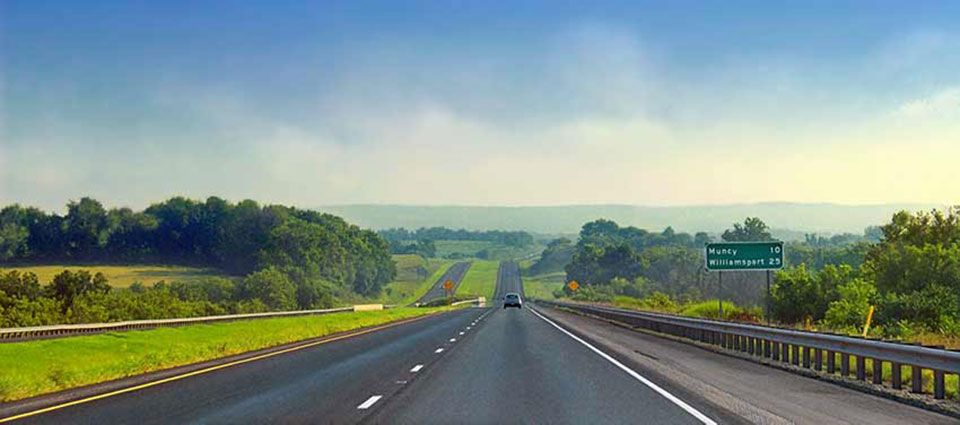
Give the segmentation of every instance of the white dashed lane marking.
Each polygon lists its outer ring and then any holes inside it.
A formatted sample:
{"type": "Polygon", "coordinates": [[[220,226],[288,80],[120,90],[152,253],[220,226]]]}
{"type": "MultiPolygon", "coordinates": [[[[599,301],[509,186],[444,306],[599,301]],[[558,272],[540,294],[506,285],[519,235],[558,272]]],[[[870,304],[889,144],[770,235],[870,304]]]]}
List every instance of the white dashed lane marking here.
{"type": "Polygon", "coordinates": [[[440,353],[444,351],[444,349],[443,348],[439,348],[435,350],[435,353],[440,353]]]}
{"type": "Polygon", "coordinates": [[[357,409],[364,410],[368,409],[369,408],[383,397],[382,395],[374,395],[358,406],[357,405],[357,409]]]}
{"type": "Polygon", "coordinates": [[[410,370],[411,373],[415,373],[419,371],[424,367],[422,364],[419,364],[415,366],[410,370]]]}

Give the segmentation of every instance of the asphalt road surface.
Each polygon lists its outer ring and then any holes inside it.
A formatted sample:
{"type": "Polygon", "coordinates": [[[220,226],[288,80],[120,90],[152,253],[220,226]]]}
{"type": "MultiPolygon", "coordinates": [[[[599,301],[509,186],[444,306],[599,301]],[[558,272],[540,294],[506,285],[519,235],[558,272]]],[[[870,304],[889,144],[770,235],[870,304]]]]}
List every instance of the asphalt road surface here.
{"type": "Polygon", "coordinates": [[[418,301],[420,303],[427,303],[433,300],[445,297],[446,291],[443,285],[447,280],[451,280],[454,284],[453,291],[455,293],[471,263],[467,262],[459,262],[450,266],[441,278],[433,284],[429,291],[422,296],[418,301]]]}
{"type": "Polygon", "coordinates": [[[503,309],[498,299],[508,292],[524,292],[516,263],[503,263],[499,272],[496,294],[492,308],[469,308],[433,316],[380,330],[139,390],[63,408],[24,419],[22,423],[140,424],[223,423],[366,423],[454,424],[557,423],[591,424],[620,423],[678,424],[717,423],[952,423],[949,418],[824,383],[605,324],[599,321],[554,310],[539,311],[524,303],[524,309],[503,309]]]}
{"type": "Polygon", "coordinates": [[[137,391],[73,406],[27,418],[16,423],[80,424],[139,424],[226,423],[357,423],[372,410],[357,407],[376,396],[389,397],[415,379],[417,374],[443,358],[447,350],[454,351],[458,348],[451,338],[460,337],[468,341],[472,335],[458,335],[490,309],[469,308],[424,319],[407,324],[160,385],[137,391]]]}
{"type": "MultiPolygon", "coordinates": [[[[586,424],[609,423],[694,424],[703,422],[689,412],[551,324],[529,309],[504,309],[498,304],[474,336],[446,358],[421,376],[418,382],[384,403],[368,421],[374,423],[446,424],[455,423],[563,423],[586,424]]],[[[502,263],[495,301],[508,292],[522,292],[519,271],[515,263],[502,263]]]]}

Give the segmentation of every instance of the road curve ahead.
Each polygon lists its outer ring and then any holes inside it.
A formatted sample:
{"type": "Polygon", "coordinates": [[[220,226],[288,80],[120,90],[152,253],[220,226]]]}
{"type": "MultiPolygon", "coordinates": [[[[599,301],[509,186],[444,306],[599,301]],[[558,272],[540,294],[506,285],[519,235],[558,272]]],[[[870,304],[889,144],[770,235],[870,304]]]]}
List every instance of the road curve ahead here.
{"type": "Polygon", "coordinates": [[[453,291],[455,292],[459,286],[466,272],[472,264],[469,262],[457,262],[450,266],[444,274],[431,287],[418,301],[420,303],[426,303],[446,296],[446,291],[443,285],[448,279],[454,283],[453,291]]]}
{"type": "MultiPolygon", "coordinates": [[[[508,423],[569,423],[582,424],[617,423],[685,424],[711,423],[710,418],[697,418],[704,414],[688,405],[683,407],[647,385],[529,309],[501,309],[495,300],[495,309],[475,335],[401,393],[387,401],[364,422],[424,424],[475,423],[479,424],[508,423]]],[[[513,263],[503,263],[500,270],[496,299],[508,292],[522,292],[518,267],[513,263]]]]}

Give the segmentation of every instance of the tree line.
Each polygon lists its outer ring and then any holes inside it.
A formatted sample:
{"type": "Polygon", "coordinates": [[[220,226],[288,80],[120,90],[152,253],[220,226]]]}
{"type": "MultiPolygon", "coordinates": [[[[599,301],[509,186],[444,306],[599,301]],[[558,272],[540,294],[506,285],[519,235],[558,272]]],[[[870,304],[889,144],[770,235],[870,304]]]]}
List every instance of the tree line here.
{"type": "MultiPolygon", "coordinates": [[[[173,264],[215,268],[235,276],[246,276],[243,292],[252,293],[263,290],[253,283],[261,281],[264,287],[277,289],[278,302],[264,301],[268,308],[305,308],[326,303],[330,296],[356,294],[373,297],[394,277],[396,270],[387,242],[373,231],[361,229],[333,215],[281,205],[261,205],[249,199],[234,204],[214,196],[203,202],[177,197],[150,206],[142,211],[120,208],[105,209],[99,201],[86,197],[69,203],[65,215],[45,212],[37,208],[10,205],[0,209],[0,264],[85,263],[147,264],[173,264]]],[[[30,278],[25,284],[20,277],[17,284],[33,285],[30,278]]],[[[240,296],[232,301],[256,298],[240,296]]]]}
{"type": "MultiPolygon", "coordinates": [[[[868,309],[875,305],[877,331],[891,337],[920,330],[960,335],[960,211],[959,207],[940,211],[895,214],[887,225],[867,228],[862,235],[846,234],[829,237],[808,234],[804,240],[787,243],[785,247],[786,268],[775,273],[769,300],[772,318],[783,323],[818,322],[833,329],[851,329],[862,325],[868,309]]],[[[724,272],[724,292],[720,295],[715,273],[704,273],[703,245],[712,239],[703,232],[692,236],[667,229],[660,233],[653,233],[631,227],[620,227],[612,221],[598,220],[584,225],[570,261],[566,266],[567,280],[577,280],[582,288],[576,295],[566,288],[559,295],[606,301],[617,295],[665,298],[680,302],[694,302],[719,296],[747,305],[761,305],[767,301],[762,272],[724,272]]],[[[737,223],[721,235],[723,241],[772,241],[768,226],[758,218],[748,218],[742,223],[737,223]]]]}
{"type": "Polygon", "coordinates": [[[412,231],[404,228],[394,228],[378,231],[380,235],[394,246],[403,247],[415,246],[422,242],[429,244],[433,241],[442,240],[486,241],[517,248],[524,248],[530,246],[534,243],[534,238],[530,233],[523,231],[503,231],[499,230],[481,231],[472,231],[464,229],[452,229],[444,227],[432,227],[430,228],[420,228],[412,231]]]}
{"type": "Polygon", "coordinates": [[[22,273],[15,270],[0,274],[0,327],[15,327],[154,319],[182,318],[203,316],[332,307],[336,302],[336,289],[327,281],[296,282],[276,268],[270,267],[241,278],[208,277],[198,281],[184,282],[159,282],[149,287],[138,283],[124,289],[111,288],[106,278],[100,273],[92,274],[84,270],[76,271],[66,270],[55,276],[49,284],[43,285],[34,273],[22,273]]]}

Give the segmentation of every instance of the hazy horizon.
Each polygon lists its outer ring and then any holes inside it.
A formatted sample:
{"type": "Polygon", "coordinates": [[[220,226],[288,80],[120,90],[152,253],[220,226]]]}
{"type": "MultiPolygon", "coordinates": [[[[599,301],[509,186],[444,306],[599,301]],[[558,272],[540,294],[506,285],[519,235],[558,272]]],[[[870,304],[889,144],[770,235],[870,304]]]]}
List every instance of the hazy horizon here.
{"type": "Polygon", "coordinates": [[[779,202],[863,205],[959,203],[960,105],[960,3],[830,2],[828,8],[802,3],[744,2],[717,3],[599,2],[572,4],[529,2],[456,4],[374,2],[293,2],[272,3],[7,1],[0,6],[0,201],[60,209],[68,200],[90,195],[110,205],[141,206],[176,195],[203,198],[209,195],[308,206],[367,204],[444,205],[627,205],[688,206],[779,202]]]}

